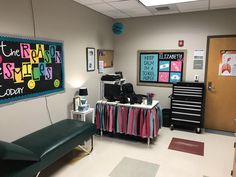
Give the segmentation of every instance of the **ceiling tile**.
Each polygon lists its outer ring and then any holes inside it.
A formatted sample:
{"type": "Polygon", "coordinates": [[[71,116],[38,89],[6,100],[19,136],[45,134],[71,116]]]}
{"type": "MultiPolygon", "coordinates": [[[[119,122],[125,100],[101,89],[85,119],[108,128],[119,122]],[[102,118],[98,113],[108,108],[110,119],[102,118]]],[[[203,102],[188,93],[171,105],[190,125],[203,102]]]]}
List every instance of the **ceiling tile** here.
{"type": "Polygon", "coordinates": [[[201,0],[203,1],[199,1],[184,3],[180,3],[176,5],[180,12],[187,12],[198,11],[207,10],[209,9],[208,5],[209,7],[209,1],[207,0],[201,0]]]}
{"type": "Polygon", "coordinates": [[[144,7],[140,8],[129,9],[121,10],[132,17],[145,16],[150,16],[153,14],[144,7]]]}
{"type": "Polygon", "coordinates": [[[164,6],[158,6],[146,7],[144,6],[136,0],[74,0],[74,1],[84,5],[94,10],[104,14],[113,18],[123,18],[134,17],[143,16],[160,15],[169,14],[189,12],[196,11],[200,11],[212,9],[213,9],[236,8],[236,0],[199,0],[196,2],[183,3],[167,5],[168,9],[166,10],[164,6]],[[158,10],[155,8],[160,7],[164,8],[162,10],[158,9],[158,10]],[[209,6],[210,3],[210,8],[209,6]]]}
{"type": "Polygon", "coordinates": [[[121,10],[125,9],[140,8],[144,6],[137,1],[135,0],[127,0],[127,1],[111,2],[109,4],[114,7],[121,10]]]}
{"type": "Polygon", "coordinates": [[[126,18],[130,17],[130,16],[126,14],[121,12],[118,10],[111,10],[113,11],[109,11],[103,12],[103,14],[111,17],[115,19],[122,18],[126,18]]]}
{"type": "Polygon", "coordinates": [[[236,8],[236,0],[210,0],[210,9],[216,9],[231,8],[236,8]]]}
{"type": "Polygon", "coordinates": [[[114,10],[115,9],[111,6],[105,3],[101,3],[97,4],[87,5],[88,7],[95,10],[99,12],[110,11],[114,10]]]}
{"type": "Polygon", "coordinates": [[[102,0],[73,0],[76,2],[80,3],[84,5],[95,4],[100,3],[104,3],[104,1],[102,0]]]}

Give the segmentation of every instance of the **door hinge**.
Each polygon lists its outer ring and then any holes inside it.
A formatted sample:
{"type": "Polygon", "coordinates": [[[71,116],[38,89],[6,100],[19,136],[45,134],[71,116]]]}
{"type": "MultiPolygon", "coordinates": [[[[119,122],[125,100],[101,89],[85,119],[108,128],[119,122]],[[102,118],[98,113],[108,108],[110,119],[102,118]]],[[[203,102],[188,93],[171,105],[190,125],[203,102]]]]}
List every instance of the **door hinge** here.
{"type": "Polygon", "coordinates": [[[236,148],[236,142],[234,142],[234,148],[236,148]]]}
{"type": "Polygon", "coordinates": [[[233,176],[233,170],[231,170],[231,176],[233,176]]]}

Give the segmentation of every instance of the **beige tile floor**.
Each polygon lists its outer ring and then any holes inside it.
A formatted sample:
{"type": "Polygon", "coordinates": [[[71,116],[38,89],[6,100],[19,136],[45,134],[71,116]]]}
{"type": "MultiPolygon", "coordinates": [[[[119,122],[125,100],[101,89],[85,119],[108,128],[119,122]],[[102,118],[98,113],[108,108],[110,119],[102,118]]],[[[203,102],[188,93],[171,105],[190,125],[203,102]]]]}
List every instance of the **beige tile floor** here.
{"type": "Polygon", "coordinates": [[[95,136],[94,141],[94,151],[89,155],[82,158],[80,157],[84,155],[74,155],[73,159],[64,158],[42,173],[41,177],[109,177],[110,173],[121,160],[124,156],[159,164],[160,166],[158,173],[157,171],[156,177],[201,177],[205,176],[212,177],[230,177],[230,173],[232,168],[234,148],[233,150],[233,144],[236,138],[227,136],[213,134],[209,133],[197,134],[189,132],[175,130],[171,131],[167,128],[162,128],[159,133],[159,136],[153,144],[148,147],[146,143],[141,142],[124,140],[103,136],[104,137],[95,136]],[[205,143],[205,153],[204,157],[196,155],[170,150],[168,150],[168,145],[173,137],[182,138],[191,140],[200,141],[205,143]]]}

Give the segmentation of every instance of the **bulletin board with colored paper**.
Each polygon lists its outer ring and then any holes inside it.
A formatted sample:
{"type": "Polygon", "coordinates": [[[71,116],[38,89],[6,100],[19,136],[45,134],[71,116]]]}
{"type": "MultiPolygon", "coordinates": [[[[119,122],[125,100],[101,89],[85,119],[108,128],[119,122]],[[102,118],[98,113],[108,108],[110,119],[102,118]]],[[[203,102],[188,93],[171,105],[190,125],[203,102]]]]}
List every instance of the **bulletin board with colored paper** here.
{"type": "Polygon", "coordinates": [[[0,104],[6,103],[18,100],[39,96],[47,94],[55,93],[64,90],[63,55],[63,42],[57,42],[40,40],[19,38],[12,37],[0,36],[0,104]]]}
{"type": "Polygon", "coordinates": [[[186,50],[163,50],[161,51],[158,50],[154,51],[138,51],[138,77],[137,82],[138,80],[138,85],[154,85],[160,86],[158,85],[168,86],[173,83],[180,82],[184,80],[185,68],[185,64],[186,50]]]}

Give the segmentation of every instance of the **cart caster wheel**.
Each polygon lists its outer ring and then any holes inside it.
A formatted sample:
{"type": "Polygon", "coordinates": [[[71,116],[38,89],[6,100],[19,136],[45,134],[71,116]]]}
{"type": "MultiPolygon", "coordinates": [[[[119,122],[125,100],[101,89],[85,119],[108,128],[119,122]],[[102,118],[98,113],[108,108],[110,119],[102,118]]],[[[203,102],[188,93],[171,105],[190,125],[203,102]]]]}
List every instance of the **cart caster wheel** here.
{"type": "Polygon", "coordinates": [[[171,124],[170,129],[172,132],[174,130],[174,126],[175,125],[171,124]]]}
{"type": "Polygon", "coordinates": [[[201,128],[196,128],[195,131],[198,135],[199,134],[201,133],[201,128]]]}

